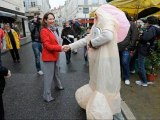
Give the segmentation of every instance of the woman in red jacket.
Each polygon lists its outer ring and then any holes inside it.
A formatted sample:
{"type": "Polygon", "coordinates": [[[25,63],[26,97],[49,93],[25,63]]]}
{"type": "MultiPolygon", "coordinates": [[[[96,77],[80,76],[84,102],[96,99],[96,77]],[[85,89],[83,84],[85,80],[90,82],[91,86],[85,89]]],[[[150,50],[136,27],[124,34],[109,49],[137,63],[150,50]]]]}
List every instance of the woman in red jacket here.
{"type": "Polygon", "coordinates": [[[44,15],[42,23],[43,28],[41,30],[40,35],[42,42],[43,47],[42,52],[42,59],[44,67],[44,88],[43,97],[46,102],[51,102],[49,101],[55,100],[51,95],[51,88],[52,80],[54,80],[55,84],[55,85],[59,90],[63,90],[64,89],[62,85],[60,80],[59,63],[59,51],[60,53],[63,49],[61,45],[59,45],[59,38],[56,32],[56,27],[54,26],[55,22],[54,21],[55,17],[54,14],[49,12],[44,15]]]}

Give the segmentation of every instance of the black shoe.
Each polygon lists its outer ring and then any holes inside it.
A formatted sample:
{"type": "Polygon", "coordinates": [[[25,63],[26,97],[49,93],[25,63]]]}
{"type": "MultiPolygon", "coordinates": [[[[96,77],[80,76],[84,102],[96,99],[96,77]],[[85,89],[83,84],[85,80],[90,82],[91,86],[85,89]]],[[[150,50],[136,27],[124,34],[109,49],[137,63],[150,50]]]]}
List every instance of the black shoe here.
{"type": "Polygon", "coordinates": [[[55,89],[60,90],[64,90],[64,87],[55,87],[55,89]]]}
{"type": "Polygon", "coordinates": [[[71,61],[70,60],[65,63],[68,64],[71,62],[71,61]]]}
{"type": "Polygon", "coordinates": [[[18,61],[14,60],[12,61],[15,63],[18,61]]]}
{"type": "Polygon", "coordinates": [[[20,60],[17,60],[17,63],[20,63],[20,60]]]}

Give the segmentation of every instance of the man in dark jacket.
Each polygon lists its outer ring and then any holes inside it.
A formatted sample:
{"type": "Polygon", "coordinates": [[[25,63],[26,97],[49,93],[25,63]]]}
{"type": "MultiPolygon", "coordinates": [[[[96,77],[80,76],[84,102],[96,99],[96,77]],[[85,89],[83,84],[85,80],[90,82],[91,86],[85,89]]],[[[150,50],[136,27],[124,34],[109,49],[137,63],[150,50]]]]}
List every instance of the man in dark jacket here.
{"type": "Polygon", "coordinates": [[[29,29],[31,33],[32,44],[32,48],[34,52],[35,58],[36,68],[39,75],[43,75],[43,73],[41,69],[40,58],[40,54],[42,51],[42,46],[40,38],[41,21],[41,20],[38,15],[35,15],[34,18],[34,20],[30,21],[29,24],[29,29]]]}
{"type": "Polygon", "coordinates": [[[0,66],[0,120],[4,120],[4,113],[3,100],[2,95],[4,90],[5,84],[5,78],[9,78],[11,75],[11,73],[7,68],[0,66]]]}
{"type": "Polygon", "coordinates": [[[157,18],[153,16],[149,16],[147,19],[147,22],[145,26],[146,26],[146,29],[142,34],[139,41],[138,48],[138,72],[140,80],[141,81],[136,81],[136,84],[140,85],[144,87],[147,87],[148,86],[147,81],[145,66],[145,59],[148,54],[149,54],[150,49],[154,44],[154,40],[155,42],[156,36],[158,36],[160,33],[160,27],[158,25],[158,20],[157,18]]]}
{"type": "Polygon", "coordinates": [[[121,68],[124,80],[125,80],[125,84],[128,85],[130,84],[130,71],[129,67],[130,59],[130,52],[134,49],[136,40],[137,38],[138,31],[137,30],[136,25],[135,23],[131,21],[131,17],[126,13],[126,17],[127,17],[130,23],[130,28],[128,32],[127,36],[124,41],[123,41],[119,43],[118,44],[119,52],[120,56],[121,68]]]}

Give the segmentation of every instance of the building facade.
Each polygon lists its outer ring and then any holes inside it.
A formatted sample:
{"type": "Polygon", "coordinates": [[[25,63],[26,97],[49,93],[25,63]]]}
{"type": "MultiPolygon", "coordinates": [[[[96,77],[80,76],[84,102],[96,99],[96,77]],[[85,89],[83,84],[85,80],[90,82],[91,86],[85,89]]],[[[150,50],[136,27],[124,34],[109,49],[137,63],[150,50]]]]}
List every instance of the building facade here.
{"type": "Polygon", "coordinates": [[[26,30],[26,34],[29,35],[30,35],[30,32],[28,28],[28,21],[32,19],[33,19],[33,18],[35,14],[39,14],[40,17],[43,18],[43,16],[46,12],[50,11],[50,7],[49,0],[23,0],[23,4],[25,9],[25,14],[28,18],[29,19],[25,22],[26,30]]]}
{"type": "Polygon", "coordinates": [[[17,24],[20,32],[21,36],[26,36],[25,31],[25,19],[27,19],[26,15],[25,17],[25,12],[23,4],[23,0],[0,0],[0,23],[2,28],[3,26],[3,24],[6,23],[10,23],[11,27],[12,27],[13,24],[11,23],[13,23],[17,24]]]}
{"type": "Polygon", "coordinates": [[[50,7],[49,0],[23,0],[23,2],[25,9],[25,14],[28,18],[29,20],[32,19],[35,13],[39,14],[41,18],[42,18],[44,14],[50,10],[50,7]]]}
{"type": "Polygon", "coordinates": [[[59,16],[55,19],[59,19],[57,20],[60,25],[63,22],[70,20],[77,19],[81,20],[82,24],[83,23],[87,21],[89,22],[89,19],[93,19],[94,18],[90,18],[90,13],[92,12],[101,5],[106,3],[106,0],[66,0],[64,6],[60,6],[59,8],[55,9],[52,10],[55,15],[55,16],[59,16]]]}

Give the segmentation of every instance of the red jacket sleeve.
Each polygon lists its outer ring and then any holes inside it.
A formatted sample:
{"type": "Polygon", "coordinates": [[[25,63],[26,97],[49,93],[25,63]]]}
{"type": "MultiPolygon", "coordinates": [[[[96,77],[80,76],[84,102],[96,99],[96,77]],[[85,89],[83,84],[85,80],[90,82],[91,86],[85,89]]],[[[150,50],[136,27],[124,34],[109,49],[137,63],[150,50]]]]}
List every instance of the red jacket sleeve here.
{"type": "Polygon", "coordinates": [[[43,46],[44,47],[48,50],[51,51],[61,52],[62,50],[62,46],[58,45],[56,42],[56,38],[54,35],[53,40],[54,41],[52,45],[52,43],[50,39],[50,36],[49,31],[44,28],[44,29],[41,30],[40,35],[43,46]]]}

